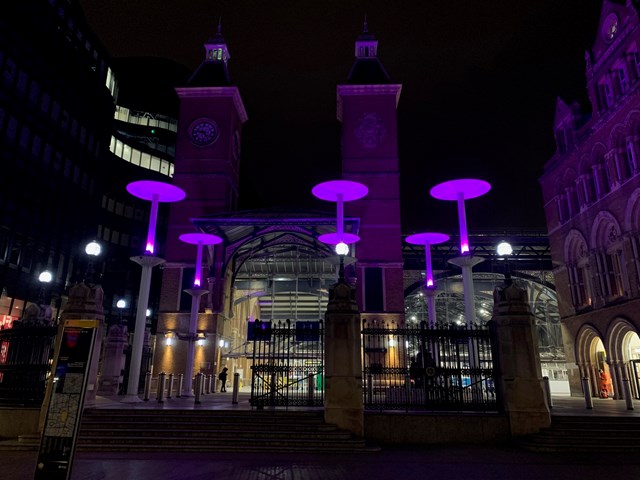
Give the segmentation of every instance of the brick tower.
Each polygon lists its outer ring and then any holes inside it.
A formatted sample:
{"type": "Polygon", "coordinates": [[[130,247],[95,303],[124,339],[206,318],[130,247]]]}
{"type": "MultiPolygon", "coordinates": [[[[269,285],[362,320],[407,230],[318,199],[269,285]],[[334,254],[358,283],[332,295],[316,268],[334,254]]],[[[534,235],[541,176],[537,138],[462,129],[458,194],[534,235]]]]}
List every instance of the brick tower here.
{"type": "Polygon", "coordinates": [[[337,87],[337,117],[342,123],[342,179],[363,183],[370,189],[366,198],[345,204],[345,213],[350,216],[359,217],[361,221],[360,231],[361,241],[357,244],[355,254],[357,258],[356,273],[358,278],[357,293],[359,309],[367,319],[379,318],[400,323],[404,321],[403,268],[402,254],[399,180],[399,164],[397,144],[397,106],[402,86],[391,82],[390,78],[377,56],[378,42],[369,32],[365,21],[364,30],[355,43],[355,60],[348,77],[347,83],[337,87]]]}
{"type": "MultiPolygon", "coordinates": [[[[167,238],[166,263],[163,274],[158,333],[154,365],[157,372],[184,363],[184,342],[177,342],[170,351],[163,347],[162,336],[166,332],[179,337],[184,334],[188,322],[189,298],[183,290],[191,287],[196,250],[194,246],[185,244],[178,239],[181,234],[195,231],[190,219],[230,211],[236,208],[238,196],[241,131],[247,116],[238,88],[231,83],[228,67],[229,52],[218,24],[217,34],[205,43],[205,58],[185,86],[176,89],[180,102],[174,176],[174,184],[187,192],[186,200],[171,205],[167,238]]],[[[210,269],[214,277],[208,296],[203,297],[200,312],[208,305],[207,313],[199,313],[198,330],[215,339],[218,332],[217,316],[221,309],[223,294],[223,274],[220,270],[220,262],[214,262],[205,252],[203,262],[218,268],[210,269]]],[[[197,350],[203,358],[215,358],[216,341],[208,341],[206,348],[197,350]]],[[[198,361],[196,357],[195,370],[200,369],[198,361]]],[[[208,272],[205,264],[202,272],[208,272]]]]}

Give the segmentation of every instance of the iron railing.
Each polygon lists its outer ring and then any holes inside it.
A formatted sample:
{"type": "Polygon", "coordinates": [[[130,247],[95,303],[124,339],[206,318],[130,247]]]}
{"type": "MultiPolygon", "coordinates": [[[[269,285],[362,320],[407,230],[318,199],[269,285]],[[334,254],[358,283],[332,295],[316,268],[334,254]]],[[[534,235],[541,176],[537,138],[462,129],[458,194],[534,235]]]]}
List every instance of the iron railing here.
{"type": "Polygon", "coordinates": [[[13,328],[0,331],[0,404],[9,405],[39,406],[44,398],[47,378],[50,371],[54,348],[54,341],[57,331],[57,327],[38,326],[30,327],[19,327],[14,324],[13,328]]]}
{"type": "Polygon", "coordinates": [[[362,322],[364,409],[392,410],[493,411],[498,410],[494,375],[491,334],[488,328],[480,325],[468,327],[455,324],[437,325],[431,328],[424,322],[416,326],[400,327],[390,324],[366,321],[362,322]]]}
{"type": "Polygon", "coordinates": [[[257,320],[250,324],[249,340],[253,343],[251,395],[250,405],[260,408],[267,406],[323,406],[324,378],[323,374],[324,358],[324,330],[322,321],[310,322],[294,321],[288,320],[283,321],[265,322],[257,320]]]}

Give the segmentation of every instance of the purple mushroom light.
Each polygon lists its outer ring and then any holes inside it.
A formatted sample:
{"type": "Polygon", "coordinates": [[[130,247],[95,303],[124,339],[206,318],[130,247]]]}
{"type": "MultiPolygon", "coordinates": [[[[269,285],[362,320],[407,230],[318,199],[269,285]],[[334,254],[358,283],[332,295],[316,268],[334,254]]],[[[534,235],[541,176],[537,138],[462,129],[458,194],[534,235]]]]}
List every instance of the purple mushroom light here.
{"type": "Polygon", "coordinates": [[[313,195],[319,199],[336,202],[337,209],[336,232],[322,235],[318,238],[321,242],[335,246],[337,255],[345,256],[348,252],[348,245],[358,242],[360,238],[354,234],[344,232],[344,202],[352,201],[360,199],[368,194],[368,188],[364,185],[357,182],[345,180],[335,180],[321,183],[315,186],[312,190],[313,195]]]}
{"type": "Polygon", "coordinates": [[[132,257],[132,260],[141,265],[142,268],[135,323],[134,336],[132,344],[127,393],[122,402],[136,402],[141,401],[138,397],[139,380],[143,347],[150,286],[153,267],[164,263],[164,259],[155,256],[155,237],[159,202],[176,202],[184,199],[186,195],[184,191],[178,187],[162,182],[142,180],[130,183],[126,188],[129,193],[141,199],[152,201],[146,245],[143,255],[132,257]]]}
{"type": "Polygon", "coordinates": [[[465,308],[465,319],[468,326],[472,326],[475,321],[474,290],[472,268],[484,260],[480,257],[471,255],[471,249],[468,238],[464,200],[481,196],[488,192],[492,186],[486,181],[474,179],[459,179],[445,182],[434,186],[430,192],[431,196],[438,199],[457,202],[460,228],[460,256],[449,260],[449,262],[461,268],[462,273],[465,308]]]}
{"type": "Polygon", "coordinates": [[[195,344],[198,339],[197,328],[197,322],[200,299],[203,295],[207,294],[208,290],[201,287],[202,279],[202,264],[203,248],[205,245],[212,246],[222,242],[222,238],[218,236],[204,233],[188,233],[180,235],[179,239],[185,243],[197,245],[197,251],[193,284],[193,288],[186,290],[192,297],[189,326],[189,333],[186,339],[189,343],[186,359],[185,371],[182,395],[187,396],[192,396],[192,385],[193,367],[195,359],[195,344]]]}
{"type": "Polygon", "coordinates": [[[486,181],[474,179],[458,179],[441,183],[433,187],[430,191],[431,196],[441,200],[456,201],[458,206],[458,210],[460,233],[460,251],[461,255],[468,255],[470,251],[467,228],[465,206],[463,201],[481,196],[488,192],[491,188],[490,184],[486,181]]]}
{"type": "Polygon", "coordinates": [[[435,291],[436,287],[433,275],[431,256],[431,245],[442,243],[449,240],[449,236],[443,233],[431,232],[425,232],[408,236],[406,239],[407,243],[418,245],[424,245],[425,251],[425,278],[424,291],[427,296],[429,322],[429,326],[433,327],[436,322],[435,297],[435,291]]]}

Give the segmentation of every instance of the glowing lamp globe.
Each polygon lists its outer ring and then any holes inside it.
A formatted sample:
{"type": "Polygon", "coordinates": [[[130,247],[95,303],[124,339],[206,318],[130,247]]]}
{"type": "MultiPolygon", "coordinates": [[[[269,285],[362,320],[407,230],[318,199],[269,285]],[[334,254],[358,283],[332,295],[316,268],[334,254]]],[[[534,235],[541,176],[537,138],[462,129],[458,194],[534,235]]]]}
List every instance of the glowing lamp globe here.
{"type": "Polygon", "coordinates": [[[117,301],[116,306],[117,308],[122,309],[126,308],[126,301],[123,299],[121,299],[117,301]]]}
{"type": "Polygon", "coordinates": [[[339,242],[335,247],[335,250],[336,254],[341,255],[348,255],[349,251],[349,248],[347,244],[343,242],[339,242]]]}
{"type": "Polygon", "coordinates": [[[44,271],[39,275],[38,280],[41,282],[45,283],[49,283],[52,281],[53,277],[50,271],[44,271]]]}
{"type": "Polygon", "coordinates": [[[499,256],[504,256],[511,255],[513,252],[512,246],[507,242],[501,242],[501,243],[497,245],[496,249],[499,256]]]}
{"type": "Polygon", "coordinates": [[[101,252],[101,248],[100,244],[95,241],[92,241],[85,246],[85,252],[87,255],[94,256],[99,256],[101,252]]]}

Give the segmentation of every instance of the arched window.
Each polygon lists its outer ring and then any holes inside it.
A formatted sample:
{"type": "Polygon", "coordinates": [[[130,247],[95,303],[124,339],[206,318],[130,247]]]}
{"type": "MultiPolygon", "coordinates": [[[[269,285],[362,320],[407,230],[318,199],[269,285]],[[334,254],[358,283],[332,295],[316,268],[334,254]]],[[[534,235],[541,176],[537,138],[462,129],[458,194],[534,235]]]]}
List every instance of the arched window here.
{"type": "Polygon", "coordinates": [[[565,241],[565,254],[566,266],[569,278],[569,284],[573,305],[576,310],[580,310],[592,306],[592,290],[590,280],[590,269],[588,257],[588,250],[586,241],[583,235],[577,230],[572,230],[568,235],[565,241]]]}
{"type": "Polygon", "coordinates": [[[618,223],[610,213],[602,211],[598,215],[593,223],[591,244],[595,246],[596,276],[603,301],[607,302],[623,296],[626,290],[627,281],[625,273],[625,265],[623,256],[621,231],[618,223]]]}

